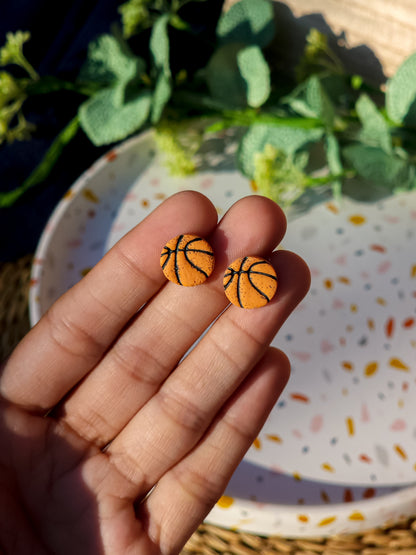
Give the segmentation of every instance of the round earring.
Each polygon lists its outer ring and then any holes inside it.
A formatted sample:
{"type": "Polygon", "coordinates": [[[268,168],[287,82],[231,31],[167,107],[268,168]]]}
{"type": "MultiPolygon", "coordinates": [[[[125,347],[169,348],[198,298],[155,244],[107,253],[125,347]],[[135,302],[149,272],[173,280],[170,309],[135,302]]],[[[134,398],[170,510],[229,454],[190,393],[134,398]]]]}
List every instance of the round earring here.
{"type": "Polygon", "coordinates": [[[235,260],[227,269],[224,274],[223,282],[225,293],[230,302],[235,305],[244,308],[258,308],[264,306],[272,299],[276,292],[278,283],[276,272],[270,262],[260,257],[254,256],[247,256],[235,260]]]}
{"type": "Polygon", "coordinates": [[[185,286],[194,286],[203,283],[211,274],[214,268],[215,261],[213,250],[209,243],[204,239],[195,235],[187,234],[182,234],[170,240],[163,248],[160,257],[160,264],[165,277],[169,280],[177,284],[185,286]]]}

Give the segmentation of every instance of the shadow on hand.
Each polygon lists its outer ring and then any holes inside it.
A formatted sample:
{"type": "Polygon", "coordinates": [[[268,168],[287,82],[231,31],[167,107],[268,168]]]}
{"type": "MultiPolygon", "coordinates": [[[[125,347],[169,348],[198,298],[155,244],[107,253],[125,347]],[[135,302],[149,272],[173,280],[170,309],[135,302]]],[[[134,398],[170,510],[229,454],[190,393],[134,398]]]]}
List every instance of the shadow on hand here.
{"type": "Polygon", "coordinates": [[[97,555],[105,554],[99,526],[99,515],[96,497],[86,482],[83,463],[91,454],[91,450],[80,440],[74,437],[73,445],[57,433],[57,429],[52,419],[30,415],[0,400],[0,553],[41,553],[97,555]]]}

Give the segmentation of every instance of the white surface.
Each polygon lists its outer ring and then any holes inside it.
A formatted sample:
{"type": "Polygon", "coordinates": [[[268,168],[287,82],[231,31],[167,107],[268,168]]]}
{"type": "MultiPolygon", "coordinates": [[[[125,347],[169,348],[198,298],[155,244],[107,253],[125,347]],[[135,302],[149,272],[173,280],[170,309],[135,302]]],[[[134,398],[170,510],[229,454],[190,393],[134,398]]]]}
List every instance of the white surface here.
{"type": "MultiPolygon", "coordinates": [[[[290,223],[283,245],[303,256],[312,269],[312,287],[309,295],[284,326],[274,343],[285,350],[292,360],[293,370],[288,386],[255,443],[236,472],[225,494],[209,515],[208,522],[263,534],[294,536],[328,535],[365,529],[416,511],[414,487],[405,487],[416,478],[416,424],[411,410],[415,392],[416,268],[416,254],[414,234],[416,219],[416,196],[412,194],[372,205],[355,203],[345,200],[339,208],[323,202],[290,223]]],[[[30,300],[31,319],[34,324],[53,301],[88,271],[110,246],[168,196],[179,189],[196,189],[207,195],[217,207],[220,215],[239,198],[252,193],[250,183],[232,168],[234,144],[230,141],[211,141],[207,144],[198,175],[185,179],[172,178],[162,165],[150,132],[128,141],[101,159],[77,181],[55,211],[41,239],[35,259],[30,300]]]]}

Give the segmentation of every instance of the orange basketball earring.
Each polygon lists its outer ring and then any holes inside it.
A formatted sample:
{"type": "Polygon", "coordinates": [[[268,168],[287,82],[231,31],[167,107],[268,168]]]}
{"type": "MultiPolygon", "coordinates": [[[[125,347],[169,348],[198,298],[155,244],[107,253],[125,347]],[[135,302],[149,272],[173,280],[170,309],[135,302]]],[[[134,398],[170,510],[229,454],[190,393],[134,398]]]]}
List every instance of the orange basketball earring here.
{"type": "Polygon", "coordinates": [[[276,292],[278,283],[276,272],[270,262],[260,257],[254,256],[247,256],[235,260],[227,269],[224,274],[223,282],[225,293],[230,302],[235,305],[244,308],[256,308],[264,306],[272,299],[276,292]]]}
{"type": "Polygon", "coordinates": [[[183,234],[172,239],[166,244],[162,250],[160,258],[160,264],[164,274],[167,279],[177,284],[185,286],[194,286],[203,283],[211,274],[214,268],[215,263],[213,249],[206,240],[195,235],[187,234],[183,234]]]}

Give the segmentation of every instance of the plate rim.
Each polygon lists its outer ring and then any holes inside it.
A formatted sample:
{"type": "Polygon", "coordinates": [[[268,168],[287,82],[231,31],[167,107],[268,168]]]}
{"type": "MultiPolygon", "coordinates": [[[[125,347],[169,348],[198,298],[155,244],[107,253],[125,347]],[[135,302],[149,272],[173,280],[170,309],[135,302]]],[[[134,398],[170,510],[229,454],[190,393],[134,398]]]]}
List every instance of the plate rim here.
{"type": "MultiPolygon", "coordinates": [[[[416,485],[405,485],[396,492],[381,495],[371,499],[362,499],[350,502],[309,505],[290,505],[274,503],[261,503],[261,507],[257,507],[257,503],[241,498],[235,498],[234,508],[243,510],[249,505],[248,511],[253,513],[255,519],[261,520],[267,510],[272,514],[281,513],[286,515],[287,519],[292,520],[293,531],[288,530],[287,537],[325,536],[326,532],[321,527],[314,531],[307,525],[303,525],[304,531],[299,530],[299,514],[308,513],[316,520],[325,518],[328,513],[340,515],[335,525],[335,533],[332,527],[329,536],[346,528],[350,534],[357,530],[364,530],[362,521],[348,522],[346,512],[350,513],[352,509],[365,511],[369,521],[376,519],[382,505],[388,504],[390,509],[402,514],[399,507],[414,505],[414,512],[416,512],[416,485]]],[[[52,211],[40,236],[34,255],[31,272],[31,286],[29,292],[29,317],[32,328],[42,316],[41,306],[37,299],[39,295],[42,279],[43,265],[38,262],[43,260],[48,252],[50,245],[58,224],[68,208],[90,180],[95,175],[109,163],[109,154],[114,153],[118,155],[152,136],[155,132],[151,129],[133,136],[110,148],[94,161],[73,183],[52,211]],[[71,199],[64,198],[70,190],[74,195],[71,199]]],[[[251,531],[258,534],[267,535],[283,533],[268,526],[262,527],[260,523],[254,529],[247,525],[242,525],[237,529],[251,531]]],[[[221,526],[220,520],[210,518],[210,514],[220,511],[221,516],[226,514],[216,504],[205,520],[210,523],[221,526]]]]}

